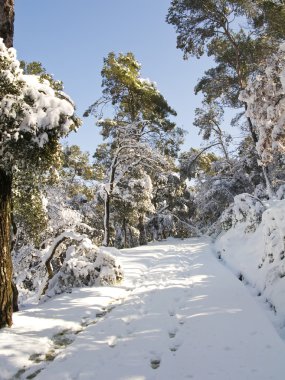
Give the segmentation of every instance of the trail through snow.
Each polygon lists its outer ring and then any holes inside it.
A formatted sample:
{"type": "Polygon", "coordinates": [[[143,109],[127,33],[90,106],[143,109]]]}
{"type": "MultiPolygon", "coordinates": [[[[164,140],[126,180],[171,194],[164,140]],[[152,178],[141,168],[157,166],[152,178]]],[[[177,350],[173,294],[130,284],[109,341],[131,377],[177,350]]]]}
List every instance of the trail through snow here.
{"type": "Polygon", "coordinates": [[[125,281],[121,286],[113,287],[75,289],[71,294],[61,295],[50,301],[35,307],[26,309],[15,315],[13,329],[4,329],[0,334],[0,379],[83,380],[99,379],[104,380],[180,380],[185,379],[208,380],[283,380],[285,371],[285,345],[268,319],[264,311],[240,281],[218,261],[212,252],[212,246],[207,239],[188,239],[183,241],[172,239],[164,242],[121,251],[121,260],[125,270],[125,281]]]}

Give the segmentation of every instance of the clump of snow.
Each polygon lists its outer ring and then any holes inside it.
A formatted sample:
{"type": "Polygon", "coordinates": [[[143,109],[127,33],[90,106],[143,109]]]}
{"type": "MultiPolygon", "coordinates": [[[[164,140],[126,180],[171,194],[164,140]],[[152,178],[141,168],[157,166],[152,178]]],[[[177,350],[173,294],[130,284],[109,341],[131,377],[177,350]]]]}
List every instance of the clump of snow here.
{"type": "Polygon", "coordinates": [[[63,137],[80,125],[80,121],[74,114],[75,109],[73,103],[67,95],[62,92],[58,92],[53,89],[49,81],[43,80],[40,76],[32,75],[25,75],[16,56],[16,52],[13,48],[7,49],[1,38],[0,40],[0,84],[1,88],[0,109],[1,134],[0,149],[1,166],[8,170],[15,160],[20,158],[21,153],[23,149],[19,149],[17,145],[23,138],[26,144],[26,148],[34,147],[43,148],[51,139],[63,137]]]}

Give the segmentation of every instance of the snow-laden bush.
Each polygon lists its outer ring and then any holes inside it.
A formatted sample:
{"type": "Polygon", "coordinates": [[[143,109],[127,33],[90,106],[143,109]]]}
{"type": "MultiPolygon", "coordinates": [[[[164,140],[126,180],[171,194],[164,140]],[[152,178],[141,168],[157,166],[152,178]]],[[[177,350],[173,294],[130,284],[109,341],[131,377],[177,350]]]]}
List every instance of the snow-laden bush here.
{"type": "Polygon", "coordinates": [[[41,255],[41,251],[37,250],[33,245],[25,245],[13,252],[14,281],[17,287],[19,294],[19,304],[22,304],[26,302],[31,302],[36,301],[40,298],[39,289],[43,286],[43,282],[45,278],[46,272],[45,266],[43,265],[41,255]]]}
{"type": "Polygon", "coordinates": [[[20,303],[31,302],[36,302],[44,296],[49,297],[65,292],[70,292],[75,287],[108,285],[114,284],[123,278],[123,272],[120,264],[114,253],[114,248],[111,254],[107,248],[99,248],[92,243],[90,239],[83,235],[70,231],[65,231],[56,238],[50,246],[41,250],[37,250],[31,246],[23,246],[14,256],[14,263],[16,284],[19,292],[19,297],[20,303]]]}
{"type": "Polygon", "coordinates": [[[253,203],[249,210],[248,215],[244,215],[245,208],[236,214],[238,218],[230,229],[222,234],[216,241],[216,248],[223,260],[232,268],[235,273],[243,278],[256,288],[258,294],[262,295],[278,313],[280,317],[280,323],[285,320],[285,306],[284,302],[285,288],[285,200],[274,200],[267,204],[267,209],[263,208],[259,201],[255,203],[255,211],[253,203]],[[261,220],[258,225],[259,214],[263,211],[261,220]],[[253,225],[253,219],[255,227],[249,231],[248,227],[253,225]]]}
{"type": "Polygon", "coordinates": [[[46,295],[50,297],[63,292],[70,292],[72,288],[86,286],[95,286],[115,284],[123,278],[123,274],[122,269],[116,258],[105,249],[98,248],[87,238],[83,238],[83,239],[78,246],[72,245],[66,251],[66,256],[60,269],[56,275],[50,280],[46,295]]]}

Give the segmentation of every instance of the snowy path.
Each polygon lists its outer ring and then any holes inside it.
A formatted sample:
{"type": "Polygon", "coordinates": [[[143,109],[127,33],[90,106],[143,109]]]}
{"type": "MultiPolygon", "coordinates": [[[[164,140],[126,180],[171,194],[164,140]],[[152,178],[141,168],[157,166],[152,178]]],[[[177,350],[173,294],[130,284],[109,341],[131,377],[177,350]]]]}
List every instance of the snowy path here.
{"type": "Polygon", "coordinates": [[[285,371],[285,344],[280,338],[262,310],[246,289],[211,253],[211,245],[204,239],[193,239],[182,241],[176,240],[122,251],[122,261],[125,268],[126,280],[123,286],[116,288],[98,288],[80,289],[51,301],[34,309],[21,312],[15,318],[15,326],[0,333],[0,379],[9,379],[24,365],[33,367],[18,373],[14,379],[25,379],[38,372],[36,379],[75,380],[149,380],[153,379],[170,380],[195,379],[200,380],[283,380],[285,371]],[[50,337],[54,343],[63,339],[63,344],[52,348],[50,337]],[[48,353],[52,356],[49,363],[42,358],[48,359],[48,353]],[[54,353],[59,353],[54,359],[54,353]]]}

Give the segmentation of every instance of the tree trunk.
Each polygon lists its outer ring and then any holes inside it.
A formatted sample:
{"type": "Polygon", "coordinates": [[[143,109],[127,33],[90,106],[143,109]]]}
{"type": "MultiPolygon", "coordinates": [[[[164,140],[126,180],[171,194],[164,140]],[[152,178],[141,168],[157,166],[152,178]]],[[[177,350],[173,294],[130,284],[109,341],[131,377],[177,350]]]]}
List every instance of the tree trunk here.
{"type": "Polygon", "coordinates": [[[4,170],[0,168],[0,328],[12,325],[13,301],[12,270],[11,245],[11,214],[12,192],[12,177],[6,174],[4,170]]]}
{"type": "Polygon", "coordinates": [[[122,226],[124,233],[124,248],[127,248],[127,227],[126,220],[127,219],[123,218],[123,226],[122,226]]]}
{"type": "MultiPolygon", "coordinates": [[[[272,187],[272,185],[269,177],[269,173],[268,166],[262,166],[262,172],[268,195],[270,199],[273,198],[274,194],[272,187]]],[[[258,138],[256,133],[254,130],[254,128],[251,120],[250,117],[247,117],[248,122],[250,131],[255,147],[258,142],[258,138]]],[[[257,151],[258,158],[261,160],[259,155],[257,151]]],[[[245,107],[246,111],[247,109],[247,104],[245,107]]]]}
{"type": "MultiPolygon", "coordinates": [[[[19,311],[18,304],[18,292],[16,286],[12,281],[12,269],[11,246],[11,230],[12,184],[12,177],[5,175],[7,174],[0,168],[0,314],[0,328],[6,326],[12,326],[12,311],[19,311]]],[[[2,38],[7,48],[13,47],[14,29],[14,19],[15,15],[14,8],[14,0],[0,0],[0,38],[2,38]]]]}
{"type": "Polygon", "coordinates": [[[108,247],[110,243],[110,195],[108,191],[105,191],[105,201],[104,220],[104,239],[102,245],[108,247]]]}
{"type": "Polygon", "coordinates": [[[108,247],[110,243],[110,214],[111,202],[111,198],[114,188],[114,184],[116,169],[117,162],[118,160],[118,156],[115,156],[112,163],[110,170],[110,175],[109,180],[108,189],[105,188],[105,202],[104,223],[104,235],[103,246],[104,246],[108,247]]]}
{"type": "Polygon", "coordinates": [[[139,241],[140,245],[145,245],[147,244],[147,240],[145,227],[144,222],[144,216],[142,215],[140,215],[139,218],[138,231],[139,229],[139,241]]]}
{"type": "Polygon", "coordinates": [[[14,26],[14,0],[0,0],[0,37],[4,39],[3,40],[7,48],[8,47],[9,48],[13,46],[14,26]]]}

